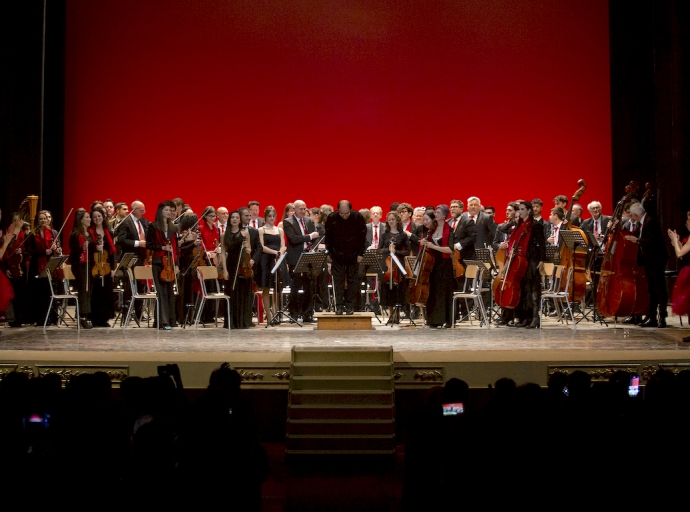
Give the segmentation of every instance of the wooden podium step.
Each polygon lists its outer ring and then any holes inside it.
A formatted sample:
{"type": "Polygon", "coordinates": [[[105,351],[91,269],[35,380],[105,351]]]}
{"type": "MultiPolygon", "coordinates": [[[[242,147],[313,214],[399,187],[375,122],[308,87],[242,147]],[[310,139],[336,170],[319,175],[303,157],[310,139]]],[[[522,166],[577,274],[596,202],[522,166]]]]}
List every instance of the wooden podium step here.
{"type": "Polygon", "coordinates": [[[313,315],[317,320],[316,330],[370,330],[374,329],[372,322],[375,314],[366,312],[357,312],[351,315],[340,315],[326,312],[328,313],[317,313],[313,315]]]}

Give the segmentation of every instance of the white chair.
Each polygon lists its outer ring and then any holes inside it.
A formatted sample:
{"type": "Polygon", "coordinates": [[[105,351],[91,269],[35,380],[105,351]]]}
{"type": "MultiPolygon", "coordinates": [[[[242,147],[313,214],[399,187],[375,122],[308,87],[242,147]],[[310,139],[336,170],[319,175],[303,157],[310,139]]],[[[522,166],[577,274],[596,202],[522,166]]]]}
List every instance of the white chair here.
{"type": "MultiPolygon", "coordinates": [[[[481,268],[477,265],[468,265],[465,270],[465,280],[461,291],[453,293],[452,311],[456,311],[456,301],[461,299],[464,300],[468,313],[468,317],[472,326],[472,317],[469,306],[469,301],[473,302],[474,309],[480,312],[480,326],[485,322],[488,328],[487,317],[482,297],[482,288],[483,276],[485,268],[482,264],[481,268]]],[[[455,327],[456,323],[454,318],[453,326],[455,327]]]]}
{"type": "Polygon", "coordinates": [[[566,319],[566,325],[568,322],[566,312],[570,314],[571,319],[573,322],[573,328],[575,328],[576,324],[569,299],[569,293],[572,282],[573,273],[574,269],[571,267],[568,271],[565,280],[565,285],[563,285],[563,278],[564,266],[558,264],[554,269],[549,290],[542,293],[540,304],[540,329],[542,326],[542,313],[544,301],[552,299],[558,315],[559,323],[566,319]]]}
{"type": "MultiPolygon", "coordinates": [[[[230,298],[224,293],[220,291],[220,286],[218,280],[218,272],[216,266],[198,266],[197,273],[200,281],[201,291],[200,301],[194,325],[195,330],[197,328],[203,312],[205,302],[208,300],[214,300],[216,301],[225,300],[227,308],[226,316],[228,323],[228,327],[230,330],[232,321],[230,315],[230,298]],[[209,292],[207,289],[207,281],[213,281],[215,284],[215,292],[209,292]]],[[[217,327],[217,315],[215,325],[217,327]]]]}
{"type": "Polygon", "coordinates": [[[66,289],[65,287],[66,292],[62,294],[56,294],[54,288],[51,276],[45,277],[45,270],[38,279],[47,279],[49,284],[51,295],[50,304],[45,317],[43,329],[46,330],[47,324],[54,301],[60,301],[58,326],[60,320],[66,324],[64,318],[66,307],[70,300],[74,300],[76,305],[76,322],[78,331],[81,329],[80,321],[78,297],[69,291],[69,278],[74,279],[74,276],[69,265],[63,265],[63,272],[64,278],[66,289]]]}
{"type": "MultiPolygon", "coordinates": [[[[136,280],[144,280],[148,281],[153,279],[152,267],[144,266],[137,266],[132,269],[128,269],[126,270],[132,292],[130,303],[127,312],[125,320],[123,324],[123,329],[128,326],[136,300],[146,301],[155,300],[156,308],[156,320],[159,316],[159,303],[157,295],[149,290],[141,294],[138,290],[136,280]]],[[[149,323],[150,321],[150,314],[149,316],[149,323]]]]}

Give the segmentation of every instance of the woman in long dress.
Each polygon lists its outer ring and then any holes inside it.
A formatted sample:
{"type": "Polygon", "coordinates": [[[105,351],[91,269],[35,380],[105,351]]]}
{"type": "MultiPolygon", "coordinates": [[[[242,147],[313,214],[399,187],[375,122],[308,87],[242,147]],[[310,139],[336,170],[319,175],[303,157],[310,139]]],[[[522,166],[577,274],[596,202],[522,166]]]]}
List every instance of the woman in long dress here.
{"type": "Polygon", "coordinates": [[[449,244],[449,240],[451,232],[450,227],[445,220],[449,213],[449,207],[441,203],[433,212],[427,211],[424,216],[429,219],[433,219],[429,226],[428,236],[421,240],[421,245],[434,252],[434,265],[429,278],[429,295],[426,306],[426,315],[428,327],[435,328],[443,326],[449,329],[452,325],[452,284],[453,280],[452,249],[449,244]]]}
{"type": "MultiPolygon", "coordinates": [[[[227,318],[224,323],[224,328],[241,329],[253,327],[252,319],[253,277],[245,277],[241,275],[240,258],[244,252],[251,255],[251,248],[248,231],[241,228],[241,218],[238,210],[234,210],[230,215],[227,228],[221,244],[221,262],[219,267],[222,271],[225,282],[225,292],[230,298],[231,317],[229,323],[227,318]]],[[[253,261],[250,257],[248,265],[253,266],[253,261]]]]}
{"type": "Polygon", "coordinates": [[[262,247],[262,253],[259,267],[258,284],[262,291],[262,299],[267,322],[269,324],[278,309],[278,291],[275,280],[278,274],[271,274],[272,269],[279,258],[285,252],[286,248],[283,230],[274,225],[277,217],[277,211],[273,206],[269,206],[265,209],[264,216],[265,224],[259,230],[259,236],[262,247]],[[272,302],[270,295],[271,288],[274,288],[275,292],[272,302]]]}

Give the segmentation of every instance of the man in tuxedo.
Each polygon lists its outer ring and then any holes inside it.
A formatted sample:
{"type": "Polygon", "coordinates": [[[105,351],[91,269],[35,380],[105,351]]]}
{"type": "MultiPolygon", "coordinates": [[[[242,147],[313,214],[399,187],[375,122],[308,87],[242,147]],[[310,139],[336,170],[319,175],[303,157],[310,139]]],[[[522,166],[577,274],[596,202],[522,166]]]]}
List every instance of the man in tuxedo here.
{"type": "Polygon", "coordinates": [[[356,284],[359,264],[362,260],[367,246],[366,240],[367,230],[363,216],[352,208],[351,202],[342,199],[338,204],[338,209],[330,214],[326,221],[326,232],[325,245],[332,263],[331,268],[332,277],[336,298],[336,314],[342,314],[344,310],[348,314],[353,314],[359,288],[356,284]],[[347,290],[345,288],[346,279],[348,284],[347,290]]]}
{"type": "Polygon", "coordinates": [[[469,197],[467,205],[467,212],[462,217],[468,217],[476,225],[476,236],[474,244],[474,249],[480,249],[490,246],[493,242],[495,234],[496,226],[491,216],[481,211],[481,200],[477,197],[469,197]]]}
{"type": "MultiPolygon", "coordinates": [[[[134,266],[143,265],[147,257],[146,242],[146,233],[149,223],[143,216],[145,212],[145,207],[143,203],[139,201],[134,201],[131,205],[131,215],[119,223],[116,232],[118,258],[118,262],[124,253],[135,253],[137,260],[134,266]]],[[[131,300],[132,291],[129,285],[129,281],[127,278],[127,285],[124,292],[123,299],[125,303],[131,300]]],[[[142,301],[137,301],[135,305],[135,310],[138,319],[141,315],[142,307],[142,301]]],[[[142,294],[145,290],[145,282],[141,281],[136,281],[137,288],[142,294]]]]}
{"type": "Polygon", "coordinates": [[[640,325],[644,327],[657,327],[662,328],[666,327],[665,319],[667,315],[668,298],[665,280],[665,267],[668,259],[668,255],[662,230],[659,222],[648,214],[639,202],[630,206],[630,214],[631,222],[640,222],[639,236],[631,235],[625,235],[626,240],[638,243],[637,263],[645,268],[650,299],[647,317],[640,325]]]}
{"type": "Polygon", "coordinates": [[[589,257],[594,258],[590,267],[592,271],[592,286],[594,302],[596,305],[596,296],[598,288],[599,278],[599,274],[603,260],[604,243],[606,234],[608,230],[608,224],[611,220],[611,217],[602,215],[602,206],[600,202],[596,201],[592,201],[587,207],[591,217],[581,222],[580,229],[586,233],[590,241],[596,243],[593,254],[589,257]]]}
{"type": "Polygon", "coordinates": [[[265,222],[263,218],[259,216],[260,210],[260,203],[257,201],[249,201],[248,208],[250,212],[251,218],[249,224],[252,228],[257,229],[263,226],[265,222]]]}
{"type": "Polygon", "coordinates": [[[307,208],[304,201],[298,200],[294,202],[295,211],[293,216],[284,219],[283,228],[287,241],[286,257],[292,281],[289,299],[289,312],[291,317],[296,318],[301,316],[304,322],[313,322],[313,316],[311,308],[312,296],[312,275],[307,273],[295,273],[294,269],[302,253],[309,252],[312,248],[311,244],[318,236],[314,223],[307,213],[307,208]]]}
{"type": "Polygon", "coordinates": [[[564,217],[565,215],[563,209],[559,207],[555,207],[551,210],[551,214],[549,218],[550,226],[550,234],[546,240],[547,244],[557,246],[560,244],[560,232],[562,228],[564,217]]]}
{"type": "Polygon", "coordinates": [[[451,229],[451,232],[455,230],[464,210],[464,203],[460,200],[455,200],[455,199],[450,202],[450,207],[451,217],[445,221],[447,222],[451,229]]]}
{"type": "MultiPolygon", "coordinates": [[[[549,237],[551,231],[551,227],[548,221],[545,221],[541,215],[543,208],[543,201],[539,198],[534,198],[531,202],[534,216],[533,220],[535,224],[537,224],[541,226],[543,230],[545,239],[549,237]]],[[[558,205],[555,206],[558,207],[558,205]]]]}
{"type": "MultiPolygon", "coordinates": [[[[378,206],[373,206],[370,210],[370,223],[366,223],[367,232],[366,237],[367,249],[369,250],[378,249],[381,237],[385,231],[385,224],[382,220],[382,208],[378,206]]],[[[364,276],[368,285],[368,290],[377,290],[377,285],[376,278],[364,276]]],[[[377,294],[373,300],[371,305],[373,310],[376,314],[380,314],[380,308],[377,294]]],[[[357,305],[358,310],[362,309],[361,299],[357,305]]]]}
{"type": "Polygon", "coordinates": [[[216,209],[217,220],[214,223],[218,230],[221,242],[228,227],[227,224],[229,217],[229,213],[226,207],[222,206],[216,209]]]}
{"type": "Polygon", "coordinates": [[[582,217],[583,210],[581,204],[574,204],[572,207],[572,212],[570,220],[570,225],[574,227],[581,227],[582,217]]]}
{"type": "Polygon", "coordinates": [[[238,208],[243,229],[247,229],[249,233],[250,239],[251,258],[254,263],[254,267],[257,268],[263,249],[261,245],[258,230],[251,226],[251,215],[249,209],[245,207],[238,208]]]}

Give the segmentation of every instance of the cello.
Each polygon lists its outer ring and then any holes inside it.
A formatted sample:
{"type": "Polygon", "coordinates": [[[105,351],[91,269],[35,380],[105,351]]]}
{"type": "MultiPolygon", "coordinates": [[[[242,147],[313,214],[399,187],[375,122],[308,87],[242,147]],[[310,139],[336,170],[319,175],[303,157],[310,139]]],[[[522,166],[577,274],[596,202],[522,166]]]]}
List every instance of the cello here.
{"type": "Polygon", "coordinates": [[[638,244],[628,241],[625,237],[632,234],[629,230],[622,229],[621,223],[622,215],[626,205],[638,190],[638,185],[631,181],[625,190],[626,194],[617,204],[611,220],[611,227],[608,231],[597,293],[596,308],[603,316],[622,317],[641,314],[647,311],[649,303],[649,296],[644,268],[637,264],[638,244]]]}
{"type": "MultiPolygon", "coordinates": [[[[569,249],[561,237],[560,259],[560,263],[564,268],[564,275],[566,275],[571,267],[573,270],[573,279],[571,288],[569,292],[569,302],[581,302],[584,298],[586,293],[587,277],[587,259],[589,252],[587,246],[576,246],[573,250],[569,249]]],[[[574,203],[579,200],[587,186],[586,182],[581,178],[578,182],[579,188],[572,197],[570,207],[561,229],[579,233],[584,240],[588,240],[586,234],[580,229],[569,224],[574,203]]]]}
{"type": "MultiPolygon", "coordinates": [[[[421,250],[415,261],[414,267],[410,275],[411,281],[407,290],[406,299],[408,303],[413,304],[426,305],[429,294],[429,278],[434,265],[435,256],[428,251],[425,244],[421,250]]],[[[431,233],[427,236],[431,237],[431,233]]]]}
{"type": "Polygon", "coordinates": [[[519,248],[525,235],[530,234],[533,225],[530,225],[520,234],[517,240],[510,249],[505,265],[492,284],[492,288],[494,296],[494,302],[502,308],[513,309],[519,304],[520,296],[520,283],[528,267],[528,262],[526,257],[519,252],[519,248]]]}

